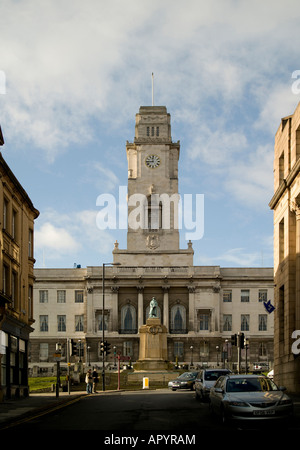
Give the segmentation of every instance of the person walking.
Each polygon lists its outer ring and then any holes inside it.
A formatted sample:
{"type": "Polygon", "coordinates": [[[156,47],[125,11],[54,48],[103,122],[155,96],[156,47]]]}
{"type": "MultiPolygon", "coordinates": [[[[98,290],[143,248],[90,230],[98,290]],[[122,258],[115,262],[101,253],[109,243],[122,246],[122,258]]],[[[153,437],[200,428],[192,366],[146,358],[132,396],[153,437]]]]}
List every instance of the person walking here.
{"type": "Polygon", "coordinates": [[[92,392],[93,379],[92,376],[91,369],[89,369],[86,375],[85,381],[86,383],[86,390],[87,394],[93,393],[92,392]]]}
{"type": "Polygon", "coordinates": [[[98,379],[98,374],[95,367],[94,368],[92,373],[93,383],[93,392],[96,393],[97,393],[96,388],[97,388],[97,384],[99,380],[98,379]]]}

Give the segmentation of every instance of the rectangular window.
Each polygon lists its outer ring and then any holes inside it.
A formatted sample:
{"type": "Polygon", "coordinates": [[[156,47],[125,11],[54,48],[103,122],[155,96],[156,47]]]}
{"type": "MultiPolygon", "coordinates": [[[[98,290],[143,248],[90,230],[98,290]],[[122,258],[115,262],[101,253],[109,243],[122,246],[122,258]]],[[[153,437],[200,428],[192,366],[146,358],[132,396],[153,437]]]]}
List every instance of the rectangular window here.
{"type": "Polygon", "coordinates": [[[32,258],[33,256],[33,232],[30,228],[29,230],[28,237],[28,257],[32,258]]]}
{"type": "Polygon", "coordinates": [[[199,346],[200,348],[200,357],[208,357],[209,353],[209,342],[205,341],[201,341],[199,346]]]}
{"type": "MultiPolygon", "coordinates": [[[[102,331],[103,330],[102,325],[102,313],[101,313],[97,315],[97,322],[98,326],[97,327],[98,331],[102,331]]],[[[106,314],[104,314],[104,330],[108,330],[108,315],[106,314]]]]}
{"type": "Polygon", "coordinates": [[[65,332],[66,330],[66,315],[58,315],[57,318],[57,331],[60,332],[65,332]]]}
{"type": "Polygon", "coordinates": [[[159,127],[156,127],[156,135],[158,138],[159,134],[159,127]]]}
{"type": "Polygon", "coordinates": [[[209,330],[209,314],[200,314],[199,317],[200,321],[199,322],[199,330],[209,330]]]}
{"type": "Polygon", "coordinates": [[[245,315],[241,315],[241,331],[249,331],[249,329],[250,315],[248,314],[243,314],[245,315]]]}
{"type": "Polygon", "coordinates": [[[75,332],[84,331],[84,315],[75,315],[75,332]]]}
{"type": "Polygon", "coordinates": [[[224,290],[223,293],[223,302],[232,302],[232,291],[230,290],[224,290]]]}
{"type": "Polygon", "coordinates": [[[84,299],[83,301],[83,290],[76,290],[75,293],[75,302],[78,303],[83,303],[84,299]]]}
{"type": "Polygon", "coordinates": [[[11,291],[12,303],[12,307],[15,308],[17,304],[17,295],[18,291],[17,280],[17,276],[16,272],[13,271],[12,273],[11,286],[11,291]]]}
{"type": "Polygon", "coordinates": [[[285,243],[284,230],[284,219],[282,219],[279,224],[279,263],[281,263],[284,259],[284,247],[285,243]]]}
{"type": "Polygon", "coordinates": [[[48,290],[40,290],[39,293],[39,303],[48,303],[48,290]]]}
{"type": "Polygon", "coordinates": [[[147,127],[147,136],[150,136],[150,127],[147,127]]]}
{"type": "Polygon", "coordinates": [[[283,181],[284,177],[284,150],[279,158],[279,183],[281,183],[283,181]]]}
{"type": "Polygon", "coordinates": [[[8,295],[9,283],[9,269],[7,265],[3,264],[3,293],[4,295],[8,295]]]}
{"type": "Polygon", "coordinates": [[[250,292],[247,288],[247,290],[241,290],[241,302],[249,302],[250,300],[250,292]]]}
{"type": "Polygon", "coordinates": [[[48,332],[48,315],[42,315],[38,316],[40,317],[40,331],[43,332],[48,332]]]}
{"type": "Polygon", "coordinates": [[[8,215],[9,203],[7,199],[5,198],[4,197],[3,204],[3,229],[7,230],[8,224],[8,215]]]}
{"type": "Polygon", "coordinates": [[[132,341],[126,341],[124,342],[123,343],[123,356],[132,356],[133,354],[133,345],[132,341]]]}
{"type": "Polygon", "coordinates": [[[232,331],[232,315],[230,314],[224,314],[223,317],[223,331],[232,331]]]}
{"type": "Polygon", "coordinates": [[[260,289],[258,295],[258,301],[261,302],[267,302],[267,291],[268,293],[267,289],[260,289]]]}
{"type": "Polygon", "coordinates": [[[183,358],[184,354],[184,347],[183,342],[174,342],[174,357],[183,358]]]}
{"type": "Polygon", "coordinates": [[[66,291],[64,290],[57,290],[57,303],[66,303],[66,291]]]}
{"type": "Polygon", "coordinates": [[[40,343],[39,350],[39,360],[42,361],[47,361],[49,356],[49,347],[48,343],[40,343]]]}
{"type": "Polygon", "coordinates": [[[260,314],[259,317],[258,330],[261,331],[267,331],[267,315],[265,314],[260,314]]]}
{"type": "Polygon", "coordinates": [[[12,237],[15,241],[17,237],[17,211],[13,210],[12,217],[12,237]]]}

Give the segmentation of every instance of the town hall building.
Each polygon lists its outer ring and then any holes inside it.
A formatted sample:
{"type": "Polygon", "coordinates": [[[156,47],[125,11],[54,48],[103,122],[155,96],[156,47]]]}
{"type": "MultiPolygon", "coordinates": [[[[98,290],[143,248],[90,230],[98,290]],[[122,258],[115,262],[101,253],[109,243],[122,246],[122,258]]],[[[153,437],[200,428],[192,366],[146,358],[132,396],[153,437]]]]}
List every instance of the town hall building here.
{"type": "Polygon", "coordinates": [[[127,248],[122,250],[116,240],[113,250],[111,264],[63,269],[35,269],[34,300],[35,329],[31,336],[30,368],[38,371],[47,370],[54,365],[53,356],[57,342],[62,346],[62,364],[67,362],[67,343],[70,338],[78,344],[79,352],[71,361],[101,366],[100,346],[104,334],[112,349],[106,361],[113,364],[116,354],[130,356],[132,363],[139,359],[139,329],[147,321],[150,301],[154,296],[158,304],[158,316],[167,330],[167,360],[177,364],[189,364],[202,366],[235,365],[237,360],[237,352],[231,341],[231,336],[240,332],[244,333],[246,346],[242,351],[242,362],[246,357],[249,364],[263,362],[273,367],[273,315],[266,310],[265,303],[270,300],[273,304],[273,268],[223,268],[219,266],[194,266],[193,260],[194,256],[193,243],[188,240],[185,249],[180,248],[178,216],[180,198],[178,190],[180,142],[172,142],[170,114],[164,106],[142,106],[136,116],[134,141],[125,143],[128,166],[128,215],[127,248]]]}

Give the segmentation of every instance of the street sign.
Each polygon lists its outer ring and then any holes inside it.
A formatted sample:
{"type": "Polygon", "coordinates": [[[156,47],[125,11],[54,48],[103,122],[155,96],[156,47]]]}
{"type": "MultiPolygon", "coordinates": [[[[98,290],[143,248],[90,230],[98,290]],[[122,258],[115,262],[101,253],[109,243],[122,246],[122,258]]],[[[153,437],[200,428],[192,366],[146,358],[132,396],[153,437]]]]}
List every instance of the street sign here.
{"type": "Polygon", "coordinates": [[[119,355],[118,358],[122,361],[128,361],[132,358],[129,356],[123,356],[119,355]]]}
{"type": "Polygon", "coordinates": [[[61,354],[59,353],[55,353],[54,355],[53,353],[53,357],[54,361],[58,362],[61,361],[61,354]]]}

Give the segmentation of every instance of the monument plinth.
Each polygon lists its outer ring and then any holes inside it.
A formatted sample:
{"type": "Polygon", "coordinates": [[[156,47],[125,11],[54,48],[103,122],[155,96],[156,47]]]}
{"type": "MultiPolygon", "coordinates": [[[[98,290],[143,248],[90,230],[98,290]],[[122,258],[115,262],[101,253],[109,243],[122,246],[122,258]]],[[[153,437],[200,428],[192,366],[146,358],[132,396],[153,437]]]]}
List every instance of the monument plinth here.
{"type": "Polygon", "coordinates": [[[140,370],[163,370],[168,368],[167,355],[167,328],[163,325],[162,325],[160,320],[157,316],[157,303],[154,297],[150,303],[150,308],[149,317],[146,321],[146,324],[141,326],[139,330],[140,337],[139,358],[135,366],[140,370]]]}

